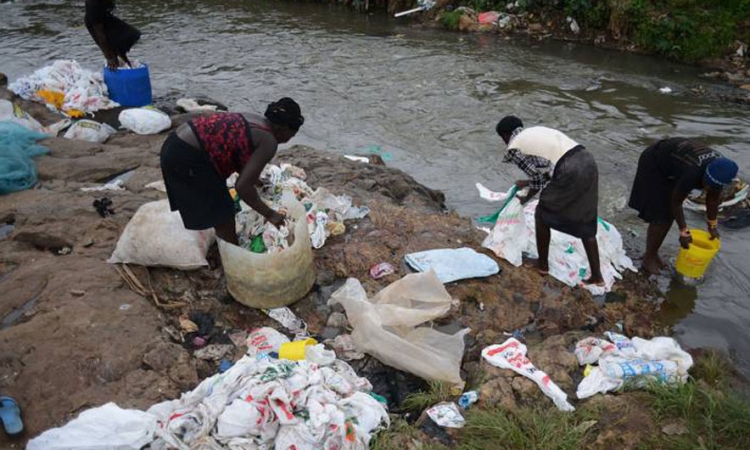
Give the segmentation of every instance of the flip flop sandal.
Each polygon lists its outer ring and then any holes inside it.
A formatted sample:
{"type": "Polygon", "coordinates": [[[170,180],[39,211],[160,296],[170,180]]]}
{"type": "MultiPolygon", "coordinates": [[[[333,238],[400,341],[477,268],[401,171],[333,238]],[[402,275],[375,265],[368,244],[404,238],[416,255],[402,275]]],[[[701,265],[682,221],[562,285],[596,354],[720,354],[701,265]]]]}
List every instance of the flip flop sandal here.
{"type": "Polygon", "coordinates": [[[10,436],[16,436],[21,434],[24,430],[23,422],[22,421],[20,408],[15,400],[9,397],[0,397],[0,420],[2,423],[6,433],[10,436]]]}

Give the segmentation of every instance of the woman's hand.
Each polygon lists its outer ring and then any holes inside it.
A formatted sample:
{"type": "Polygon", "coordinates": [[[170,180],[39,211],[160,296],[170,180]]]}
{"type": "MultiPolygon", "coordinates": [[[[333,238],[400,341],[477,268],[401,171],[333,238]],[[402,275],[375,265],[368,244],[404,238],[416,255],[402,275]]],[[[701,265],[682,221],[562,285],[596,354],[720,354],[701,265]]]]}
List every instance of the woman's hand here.
{"type": "Polygon", "coordinates": [[[276,228],[280,228],[284,223],[286,219],[286,215],[279,212],[278,211],[274,211],[268,218],[267,216],[267,221],[276,227],[276,228]]]}
{"type": "Polygon", "coordinates": [[[685,229],[680,231],[680,235],[679,240],[681,246],[685,249],[689,249],[690,244],[694,241],[693,240],[690,231],[687,229],[685,229]]]}
{"type": "Polygon", "coordinates": [[[720,239],[720,236],[718,231],[718,227],[716,226],[709,225],[708,227],[708,231],[710,235],[710,240],[720,239]]]}
{"type": "Polygon", "coordinates": [[[107,58],[107,67],[111,70],[117,70],[119,66],[119,61],[117,56],[113,56],[115,57],[111,57],[107,58]]]}

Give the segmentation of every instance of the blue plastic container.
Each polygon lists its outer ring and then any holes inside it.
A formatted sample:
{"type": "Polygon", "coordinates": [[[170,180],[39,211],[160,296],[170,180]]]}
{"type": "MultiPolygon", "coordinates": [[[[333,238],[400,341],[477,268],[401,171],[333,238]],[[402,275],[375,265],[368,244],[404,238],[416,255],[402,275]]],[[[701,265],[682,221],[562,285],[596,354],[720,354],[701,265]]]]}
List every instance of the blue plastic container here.
{"type": "Polygon", "coordinates": [[[104,80],[109,92],[109,98],[125,107],[140,107],[152,104],[152,94],[149,71],[147,65],[144,64],[137,68],[121,68],[117,70],[111,70],[105,66],[104,71],[104,80]]]}

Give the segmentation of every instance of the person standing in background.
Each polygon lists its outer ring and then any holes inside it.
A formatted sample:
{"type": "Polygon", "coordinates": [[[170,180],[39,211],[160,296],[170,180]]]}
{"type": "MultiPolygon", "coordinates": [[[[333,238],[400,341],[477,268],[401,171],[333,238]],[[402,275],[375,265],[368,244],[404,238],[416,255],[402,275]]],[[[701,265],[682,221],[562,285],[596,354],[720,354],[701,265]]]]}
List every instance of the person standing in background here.
{"type": "Polygon", "coordinates": [[[85,0],[85,24],[92,37],[106,58],[108,69],[115,70],[121,66],[121,61],[131,67],[127,54],[141,37],[140,31],[113,15],[115,4],[114,0],[85,0]]]}

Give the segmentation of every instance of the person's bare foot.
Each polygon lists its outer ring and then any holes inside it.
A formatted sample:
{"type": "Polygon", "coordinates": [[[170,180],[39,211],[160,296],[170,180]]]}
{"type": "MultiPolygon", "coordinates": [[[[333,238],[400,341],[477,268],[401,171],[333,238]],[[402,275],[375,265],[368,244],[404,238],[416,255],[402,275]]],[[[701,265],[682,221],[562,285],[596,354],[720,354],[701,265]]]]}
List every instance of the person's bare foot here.
{"type": "Polygon", "coordinates": [[[581,283],[584,287],[587,286],[593,285],[594,286],[600,287],[604,287],[607,285],[606,284],[602,277],[594,278],[595,277],[591,277],[589,278],[581,281],[581,283]]]}
{"type": "Polygon", "coordinates": [[[642,267],[648,274],[653,275],[658,275],[665,266],[664,262],[658,256],[654,258],[644,258],[642,263],[642,267]]]}
{"type": "Polygon", "coordinates": [[[524,262],[524,267],[530,268],[535,270],[541,275],[549,275],[549,269],[548,265],[541,265],[538,259],[529,259],[524,262]]]}

